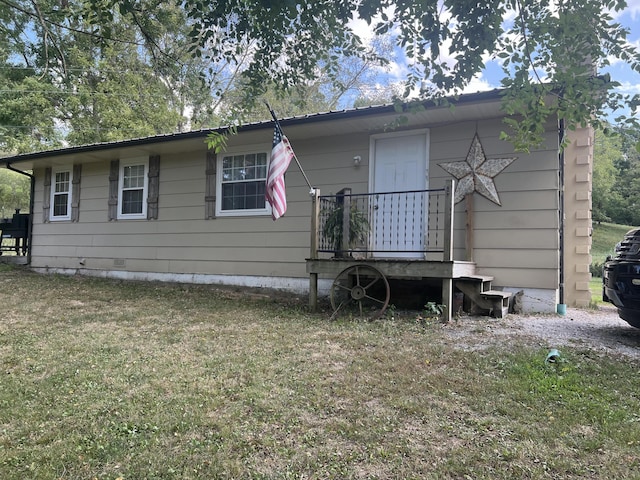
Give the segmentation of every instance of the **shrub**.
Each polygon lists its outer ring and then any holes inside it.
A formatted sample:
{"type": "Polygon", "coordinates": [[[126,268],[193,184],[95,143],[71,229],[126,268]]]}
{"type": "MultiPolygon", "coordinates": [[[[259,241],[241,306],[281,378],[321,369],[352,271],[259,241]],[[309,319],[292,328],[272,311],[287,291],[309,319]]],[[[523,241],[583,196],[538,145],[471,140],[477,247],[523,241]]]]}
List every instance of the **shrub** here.
{"type": "Polygon", "coordinates": [[[590,265],[590,272],[593,278],[594,277],[602,277],[603,275],[604,262],[595,260],[597,261],[593,261],[590,265]]]}

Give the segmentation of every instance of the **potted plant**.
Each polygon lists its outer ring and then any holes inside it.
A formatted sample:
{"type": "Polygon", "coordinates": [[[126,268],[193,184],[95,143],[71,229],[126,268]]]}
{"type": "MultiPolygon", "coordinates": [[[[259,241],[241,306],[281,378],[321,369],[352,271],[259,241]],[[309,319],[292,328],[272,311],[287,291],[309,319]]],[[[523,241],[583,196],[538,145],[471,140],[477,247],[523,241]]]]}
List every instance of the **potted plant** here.
{"type": "Polygon", "coordinates": [[[337,256],[345,256],[355,247],[366,243],[369,230],[369,223],[366,212],[361,210],[353,202],[348,207],[348,235],[346,244],[344,241],[344,229],[346,221],[345,216],[345,202],[341,201],[337,201],[333,206],[326,209],[323,215],[325,219],[323,231],[324,237],[335,252],[337,256]]]}

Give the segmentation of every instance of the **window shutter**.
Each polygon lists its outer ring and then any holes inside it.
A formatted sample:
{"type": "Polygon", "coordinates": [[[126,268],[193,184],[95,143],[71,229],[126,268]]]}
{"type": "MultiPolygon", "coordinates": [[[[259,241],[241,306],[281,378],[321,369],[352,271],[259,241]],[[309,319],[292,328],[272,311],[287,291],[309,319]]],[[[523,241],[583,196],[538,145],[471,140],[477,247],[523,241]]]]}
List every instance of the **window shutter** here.
{"type": "Polygon", "coordinates": [[[51,186],[52,168],[48,166],[45,170],[44,180],[43,201],[43,223],[48,223],[50,219],[49,217],[50,213],[50,208],[51,186]]]}
{"type": "Polygon", "coordinates": [[[109,221],[113,221],[117,220],[118,196],[118,188],[119,166],[119,160],[113,160],[110,165],[109,186],[108,214],[109,221]]]}
{"type": "Polygon", "coordinates": [[[160,156],[149,156],[148,179],[149,179],[148,186],[147,215],[147,219],[158,219],[159,182],[160,156]]]}
{"type": "Polygon", "coordinates": [[[79,214],[80,192],[80,184],[82,167],[81,163],[73,166],[73,170],[72,189],[71,193],[72,197],[71,210],[71,222],[79,222],[79,214]]]}
{"type": "Polygon", "coordinates": [[[216,182],[216,155],[212,152],[207,152],[206,165],[206,178],[205,201],[205,219],[216,219],[215,211],[216,212],[215,204],[216,200],[215,192],[216,182]]]}

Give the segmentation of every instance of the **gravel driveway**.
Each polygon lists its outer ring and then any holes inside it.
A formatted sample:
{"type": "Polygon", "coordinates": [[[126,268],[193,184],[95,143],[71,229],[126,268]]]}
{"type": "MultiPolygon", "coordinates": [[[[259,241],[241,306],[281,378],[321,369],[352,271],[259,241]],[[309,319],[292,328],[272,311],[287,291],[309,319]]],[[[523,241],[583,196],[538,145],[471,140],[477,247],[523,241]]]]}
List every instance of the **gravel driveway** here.
{"type": "Polygon", "coordinates": [[[517,315],[509,314],[504,320],[478,316],[473,317],[465,316],[447,325],[448,337],[462,348],[477,349],[485,345],[503,342],[509,337],[530,337],[531,341],[539,343],[541,347],[562,349],[563,346],[585,347],[604,355],[626,356],[635,359],[640,359],[640,329],[632,327],[620,319],[614,307],[602,306],[598,309],[577,309],[569,308],[564,316],[551,314],[541,315],[517,315]]]}

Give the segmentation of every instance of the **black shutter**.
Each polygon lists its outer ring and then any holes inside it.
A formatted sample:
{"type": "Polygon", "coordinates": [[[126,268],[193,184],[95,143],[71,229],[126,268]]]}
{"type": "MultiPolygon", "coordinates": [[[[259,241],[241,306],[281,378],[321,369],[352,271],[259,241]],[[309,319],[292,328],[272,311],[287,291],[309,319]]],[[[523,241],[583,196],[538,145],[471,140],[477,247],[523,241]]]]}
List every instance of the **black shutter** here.
{"type": "Polygon", "coordinates": [[[71,214],[71,222],[79,222],[79,214],[80,192],[80,186],[82,166],[81,164],[73,165],[73,171],[72,188],[71,195],[72,193],[71,214]]]}
{"type": "Polygon", "coordinates": [[[119,166],[119,160],[113,160],[110,165],[109,186],[108,214],[109,221],[117,220],[118,196],[118,188],[119,166]]]}
{"type": "Polygon", "coordinates": [[[52,168],[48,166],[45,170],[44,180],[43,199],[43,223],[48,223],[50,220],[50,209],[51,187],[52,168]]]}
{"type": "Polygon", "coordinates": [[[158,219],[159,184],[160,155],[149,156],[148,186],[147,215],[147,219],[158,219]]]}
{"type": "Polygon", "coordinates": [[[216,185],[216,155],[212,152],[207,152],[206,163],[206,177],[205,200],[205,219],[216,219],[216,207],[215,203],[216,201],[215,191],[216,185]]]}

